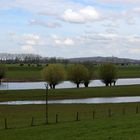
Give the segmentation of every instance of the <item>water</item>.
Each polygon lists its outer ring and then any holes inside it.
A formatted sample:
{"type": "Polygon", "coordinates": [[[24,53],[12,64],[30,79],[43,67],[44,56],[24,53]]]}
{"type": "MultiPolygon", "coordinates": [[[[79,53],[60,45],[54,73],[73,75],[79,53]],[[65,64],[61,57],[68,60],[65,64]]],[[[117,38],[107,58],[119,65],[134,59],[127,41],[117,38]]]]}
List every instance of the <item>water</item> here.
{"type": "MultiPolygon", "coordinates": [[[[28,89],[43,89],[45,88],[44,84],[46,83],[44,82],[12,82],[6,83],[7,82],[1,84],[3,85],[0,86],[0,90],[13,90],[28,89]]],[[[116,85],[129,85],[140,84],[140,78],[129,78],[127,79],[118,79],[116,83],[116,85]]],[[[77,86],[69,81],[64,81],[64,82],[56,86],[57,89],[64,88],[74,88],[77,86]]],[[[104,84],[99,80],[92,80],[90,84],[89,83],[89,87],[95,87],[104,86],[104,84]]],[[[80,87],[84,87],[82,83],[80,86],[80,87]]]]}
{"type": "MultiPolygon", "coordinates": [[[[134,96],[136,97],[132,96],[134,97],[105,97],[93,98],[77,99],[70,99],[56,100],[52,100],[48,101],[49,104],[96,104],[101,103],[99,104],[104,103],[125,103],[136,102],[140,102],[140,96],[134,96]]],[[[46,102],[44,101],[10,101],[6,102],[0,102],[0,105],[21,105],[36,104],[45,104],[46,102]]]]}

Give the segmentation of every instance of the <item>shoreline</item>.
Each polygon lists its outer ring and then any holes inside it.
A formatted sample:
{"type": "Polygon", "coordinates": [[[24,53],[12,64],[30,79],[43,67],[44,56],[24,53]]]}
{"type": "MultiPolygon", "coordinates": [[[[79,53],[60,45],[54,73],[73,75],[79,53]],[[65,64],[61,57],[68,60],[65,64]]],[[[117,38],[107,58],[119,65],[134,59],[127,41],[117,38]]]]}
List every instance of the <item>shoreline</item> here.
{"type": "MultiPolygon", "coordinates": [[[[13,82],[46,82],[42,79],[34,79],[36,80],[30,79],[4,79],[1,81],[5,83],[8,82],[6,83],[13,82]]],[[[119,79],[119,76],[117,80],[120,79],[139,79],[140,77],[120,77],[119,79]]],[[[98,78],[94,78],[96,79],[90,79],[93,80],[102,80],[98,78]]],[[[67,79],[63,81],[69,81],[67,79]]]]}

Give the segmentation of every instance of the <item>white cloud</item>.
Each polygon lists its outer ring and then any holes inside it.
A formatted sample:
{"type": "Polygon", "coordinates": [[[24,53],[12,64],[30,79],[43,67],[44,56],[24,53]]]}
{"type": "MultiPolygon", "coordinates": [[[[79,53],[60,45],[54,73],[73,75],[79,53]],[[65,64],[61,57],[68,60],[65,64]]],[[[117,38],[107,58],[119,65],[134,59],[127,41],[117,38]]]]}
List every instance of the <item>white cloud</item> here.
{"type": "Polygon", "coordinates": [[[14,32],[9,32],[8,35],[10,36],[10,40],[15,41],[17,38],[17,34],[14,32]]]}
{"type": "Polygon", "coordinates": [[[81,3],[80,5],[79,3],[66,0],[38,0],[40,1],[36,0],[7,0],[5,1],[3,0],[3,2],[0,2],[0,6],[3,7],[3,6],[9,8],[14,7],[21,8],[27,11],[29,11],[33,13],[43,14],[50,15],[54,15],[54,16],[58,15],[67,9],[71,8],[73,9],[81,7],[81,3]]]}
{"type": "Polygon", "coordinates": [[[54,28],[61,27],[61,24],[57,22],[47,22],[39,20],[37,20],[31,19],[33,20],[29,20],[29,25],[32,25],[30,26],[35,25],[46,27],[49,28],[54,28]]]}
{"type": "Polygon", "coordinates": [[[129,51],[129,53],[135,55],[139,55],[140,53],[140,48],[130,48],[129,51]]]}
{"type": "MultiPolygon", "coordinates": [[[[101,2],[107,3],[120,4],[134,4],[135,5],[140,4],[140,1],[138,0],[98,0],[101,2]]],[[[93,0],[88,0],[91,1],[93,0]]]]}
{"type": "Polygon", "coordinates": [[[90,6],[85,7],[80,9],[81,10],[75,11],[71,9],[67,9],[62,16],[62,18],[64,21],[76,23],[84,23],[96,20],[99,20],[100,17],[99,14],[95,8],[90,6]]]}
{"type": "Polygon", "coordinates": [[[125,35],[98,32],[99,33],[91,32],[87,32],[84,34],[79,35],[67,36],[66,37],[56,34],[58,35],[51,35],[44,37],[40,36],[37,34],[25,34],[21,36],[19,36],[20,40],[20,46],[23,52],[30,53],[38,53],[47,56],[68,57],[72,57],[93,56],[98,56],[96,55],[105,56],[117,56],[122,57],[139,58],[140,50],[140,37],[138,34],[130,35],[125,35]],[[38,51],[42,49],[41,48],[46,51],[38,51]]]}
{"type": "Polygon", "coordinates": [[[22,51],[25,53],[35,53],[35,50],[32,45],[24,45],[22,46],[21,47],[22,51]]]}
{"type": "Polygon", "coordinates": [[[92,20],[99,19],[99,14],[95,9],[94,7],[88,6],[82,9],[80,9],[79,13],[83,15],[86,19],[92,20]]]}
{"type": "Polygon", "coordinates": [[[140,45],[140,36],[136,35],[132,35],[134,36],[130,36],[129,35],[128,40],[133,43],[134,42],[135,43],[139,43],[140,45]]]}
{"type": "Polygon", "coordinates": [[[74,45],[74,41],[72,39],[68,38],[67,37],[64,41],[64,44],[69,45],[74,45]]]}
{"type": "Polygon", "coordinates": [[[22,51],[26,53],[39,53],[40,52],[39,48],[45,44],[45,40],[40,36],[37,34],[22,34],[24,35],[20,35],[18,38],[18,43],[20,46],[22,51]]]}
{"type": "Polygon", "coordinates": [[[65,46],[71,46],[75,45],[74,40],[71,38],[66,38],[62,37],[64,38],[57,36],[52,36],[51,40],[52,38],[52,42],[55,42],[55,46],[56,45],[62,46],[60,45],[65,46]]]}
{"type": "Polygon", "coordinates": [[[136,7],[132,9],[132,11],[138,14],[140,14],[140,7],[136,7]]]}
{"type": "MultiPolygon", "coordinates": [[[[1,11],[5,14],[2,18],[1,27],[1,43],[4,39],[6,45],[0,45],[5,49],[3,46],[12,46],[14,48],[22,48],[23,51],[36,51],[40,50],[40,52],[44,53],[48,52],[48,55],[52,55],[51,53],[55,54],[56,56],[61,55],[66,56],[78,56],[82,55],[86,56],[101,55],[106,55],[131,56],[135,57],[134,52],[139,52],[140,44],[139,28],[140,18],[140,0],[85,0],[85,4],[79,1],[71,0],[11,0],[0,0],[0,9],[11,8],[11,10],[5,10],[1,11]],[[28,23],[33,26],[33,25],[46,27],[45,31],[47,32],[41,30],[43,29],[39,27],[35,28],[31,28],[25,25],[27,19],[31,19],[28,23]],[[87,28],[86,25],[90,25],[90,29],[89,27],[88,30],[93,31],[93,33],[82,34],[87,28]],[[5,38],[4,35],[10,31],[15,31],[10,33],[11,40],[8,40],[7,35],[5,38]],[[19,14],[13,15],[13,9],[19,10],[19,14]],[[84,23],[82,24],[68,24],[64,22],[75,23],[84,23]],[[19,23],[19,16],[23,19],[19,23]],[[54,33],[58,35],[51,36],[50,34],[54,34],[54,33]],[[47,28],[51,28],[55,30],[48,30],[47,28]],[[13,33],[17,31],[18,35],[13,33]],[[61,29],[55,29],[61,27],[61,29]],[[14,41],[13,45],[11,41],[14,41]],[[31,34],[26,33],[27,31],[31,34]]],[[[138,53],[135,54],[139,57],[138,53]]]]}
{"type": "Polygon", "coordinates": [[[82,17],[79,13],[75,12],[71,9],[69,9],[65,11],[63,16],[62,17],[63,20],[66,21],[70,22],[81,23],[86,22],[84,21],[84,17],[82,17]]]}
{"type": "MultiPolygon", "coordinates": [[[[0,5],[7,5],[8,8],[12,8],[14,7],[21,8],[27,11],[29,11],[33,13],[49,16],[53,16],[57,18],[55,19],[58,19],[70,22],[80,23],[84,22],[83,23],[91,21],[97,20],[100,18],[99,13],[93,6],[87,6],[82,4],[82,2],[80,5],[80,2],[76,2],[69,0],[71,1],[65,0],[40,0],[38,3],[38,0],[15,0],[13,1],[5,2],[0,5]]],[[[46,23],[42,21],[37,21],[31,20],[30,23],[31,24],[35,25],[36,24],[42,25],[48,27],[54,27],[54,24],[52,25],[48,23],[46,23]]]]}
{"type": "Polygon", "coordinates": [[[22,43],[25,44],[32,45],[33,46],[39,44],[41,40],[39,35],[35,34],[24,34],[22,39],[22,43]]]}

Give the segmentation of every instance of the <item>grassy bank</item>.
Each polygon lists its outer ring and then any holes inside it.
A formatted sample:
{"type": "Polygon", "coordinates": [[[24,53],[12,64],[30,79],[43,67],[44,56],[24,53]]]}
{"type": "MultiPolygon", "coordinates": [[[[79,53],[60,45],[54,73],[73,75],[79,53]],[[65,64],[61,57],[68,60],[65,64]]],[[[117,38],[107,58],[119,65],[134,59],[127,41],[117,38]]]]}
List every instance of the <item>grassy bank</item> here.
{"type": "Polygon", "coordinates": [[[37,140],[45,140],[43,139],[52,140],[86,140],[92,140],[93,138],[97,140],[109,140],[107,139],[116,140],[140,140],[140,135],[139,131],[140,127],[140,115],[138,111],[136,114],[136,107],[140,103],[131,103],[127,104],[119,104],[85,105],[81,104],[77,105],[49,105],[49,122],[48,126],[44,125],[45,119],[45,105],[35,105],[13,106],[0,106],[0,137],[4,140],[32,140],[30,139],[37,140]],[[4,130],[4,118],[7,118],[7,124],[9,129],[4,130]],[[32,115],[34,118],[34,124],[33,122],[34,127],[31,127],[31,119],[32,115]],[[79,121],[75,121],[77,112],[79,112],[79,121]],[[55,116],[57,112],[58,116],[58,123],[56,123],[55,116]],[[111,109],[111,117],[108,113],[108,109],[111,109]],[[93,111],[95,111],[94,117],[93,116],[93,111]],[[124,111],[125,108],[125,113],[124,111]]]}
{"type": "MultiPolygon", "coordinates": [[[[41,70],[46,66],[44,65],[37,67],[36,65],[32,65],[28,66],[29,65],[20,66],[17,64],[13,65],[15,64],[8,64],[7,67],[8,71],[7,72],[7,80],[10,81],[35,81],[42,80],[41,74],[41,70]]],[[[116,66],[118,70],[118,74],[119,78],[140,78],[140,66],[138,65],[130,65],[126,66],[116,66]]],[[[93,78],[97,78],[97,79],[99,78],[98,71],[99,66],[94,66],[93,71],[94,71],[94,75],[93,78]]]]}
{"type": "MultiPolygon", "coordinates": [[[[98,97],[107,97],[124,96],[140,96],[140,85],[130,85],[128,86],[121,86],[103,87],[99,87],[87,88],[83,88],[75,89],[77,88],[69,89],[60,89],[50,90],[48,91],[49,95],[49,99],[63,99],[80,98],[98,97]]],[[[10,90],[0,91],[0,101],[4,101],[21,100],[45,100],[45,90],[41,89],[36,89],[34,90],[10,90]]]]}

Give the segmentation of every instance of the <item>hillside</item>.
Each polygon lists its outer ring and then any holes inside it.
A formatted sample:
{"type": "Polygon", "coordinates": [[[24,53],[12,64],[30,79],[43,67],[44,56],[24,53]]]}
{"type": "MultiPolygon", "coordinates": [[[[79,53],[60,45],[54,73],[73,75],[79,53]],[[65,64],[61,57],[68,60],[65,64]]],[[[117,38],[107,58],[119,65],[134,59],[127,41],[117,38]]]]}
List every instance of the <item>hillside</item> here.
{"type": "Polygon", "coordinates": [[[119,64],[140,64],[140,60],[138,60],[126,58],[111,57],[103,57],[97,56],[99,57],[86,57],[74,58],[70,58],[69,61],[72,62],[85,62],[90,61],[88,62],[98,63],[96,64],[101,63],[109,62],[119,64]]]}

